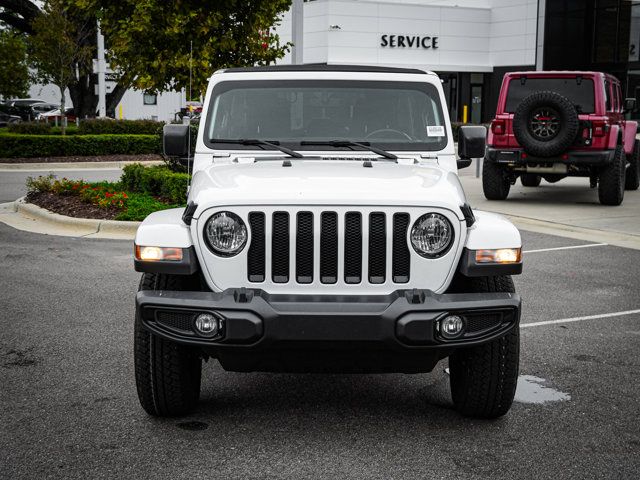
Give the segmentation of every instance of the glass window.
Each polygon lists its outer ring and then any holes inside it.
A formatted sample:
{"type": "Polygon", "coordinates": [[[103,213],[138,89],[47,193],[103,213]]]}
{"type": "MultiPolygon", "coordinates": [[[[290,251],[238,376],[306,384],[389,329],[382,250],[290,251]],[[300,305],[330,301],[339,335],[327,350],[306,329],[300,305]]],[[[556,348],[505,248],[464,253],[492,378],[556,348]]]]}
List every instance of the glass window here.
{"type": "Polygon", "coordinates": [[[505,111],[513,113],[524,98],[534,92],[547,90],[556,92],[568,98],[578,109],[582,113],[593,113],[595,110],[594,101],[594,84],[592,79],[583,79],[579,81],[575,78],[525,78],[524,81],[519,78],[512,78],[509,84],[509,89],[507,95],[505,111]]]}
{"type": "Polygon", "coordinates": [[[611,111],[612,109],[612,103],[610,91],[610,82],[606,79],[604,83],[605,95],[605,111],[611,111]]]}
{"type": "Polygon", "coordinates": [[[431,84],[414,82],[389,82],[293,80],[289,81],[229,81],[218,84],[213,93],[206,126],[207,142],[212,148],[230,148],[215,143],[215,139],[259,139],[277,141],[299,147],[301,141],[322,141],[339,140],[366,141],[381,148],[405,150],[438,150],[444,148],[447,142],[444,116],[437,88],[431,84]]]}
{"type": "Polygon", "coordinates": [[[157,105],[157,95],[153,94],[144,94],[143,97],[143,104],[146,105],[157,105]]]}

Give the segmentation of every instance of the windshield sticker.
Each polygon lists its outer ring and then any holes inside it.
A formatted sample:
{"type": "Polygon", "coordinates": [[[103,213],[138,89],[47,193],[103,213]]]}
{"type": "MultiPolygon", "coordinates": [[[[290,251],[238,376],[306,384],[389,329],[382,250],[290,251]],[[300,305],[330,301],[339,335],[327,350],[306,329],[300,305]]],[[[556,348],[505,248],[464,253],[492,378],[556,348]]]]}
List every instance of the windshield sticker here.
{"type": "Polygon", "coordinates": [[[445,131],[443,126],[427,126],[427,135],[430,137],[441,137],[445,136],[445,131]]]}

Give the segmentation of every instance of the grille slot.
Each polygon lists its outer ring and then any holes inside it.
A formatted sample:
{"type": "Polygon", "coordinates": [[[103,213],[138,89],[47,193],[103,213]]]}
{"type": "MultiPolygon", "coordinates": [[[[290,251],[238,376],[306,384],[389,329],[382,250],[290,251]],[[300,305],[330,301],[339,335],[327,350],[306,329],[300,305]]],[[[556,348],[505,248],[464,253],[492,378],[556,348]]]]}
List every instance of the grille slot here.
{"type": "Polygon", "coordinates": [[[371,213],[369,221],[369,260],[368,264],[369,268],[368,274],[369,282],[373,284],[380,284],[385,282],[386,266],[386,221],[384,213],[371,213]]]}
{"type": "Polygon", "coordinates": [[[471,315],[466,318],[466,329],[467,333],[476,333],[492,329],[501,325],[502,321],[502,314],[491,313],[489,314],[481,314],[471,315]]]}
{"type": "Polygon", "coordinates": [[[356,284],[361,282],[362,268],[362,218],[360,212],[346,212],[345,217],[344,259],[344,271],[345,283],[350,284],[356,284]]]}
{"type": "Polygon", "coordinates": [[[156,319],[158,323],[164,326],[175,330],[179,330],[185,332],[192,332],[192,329],[194,314],[190,313],[166,311],[156,311],[156,319]]]}
{"type": "Polygon", "coordinates": [[[299,212],[297,216],[296,243],[296,279],[298,283],[304,284],[313,282],[313,252],[314,244],[313,215],[311,212],[299,212]]]}
{"type": "Polygon", "coordinates": [[[329,284],[333,284],[337,282],[338,270],[338,218],[336,212],[322,212],[321,217],[320,248],[320,279],[322,283],[329,284]]]}
{"type": "Polygon", "coordinates": [[[251,212],[249,215],[249,223],[251,231],[251,244],[248,251],[247,264],[248,281],[252,282],[263,282],[265,279],[265,214],[260,212],[251,212]]]}
{"type": "Polygon", "coordinates": [[[407,242],[407,232],[409,225],[409,215],[406,213],[396,213],[393,217],[393,225],[392,274],[394,283],[408,283],[410,276],[410,254],[407,242]]]}
{"type": "Polygon", "coordinates": [[[275,212],[273,216],[272,255],[272,278],[274,283],[287,283],[289,280],[289,267],[290,261],[289,246],[290,242],[289,223],[289,216],[287,212],[275,212]]]}

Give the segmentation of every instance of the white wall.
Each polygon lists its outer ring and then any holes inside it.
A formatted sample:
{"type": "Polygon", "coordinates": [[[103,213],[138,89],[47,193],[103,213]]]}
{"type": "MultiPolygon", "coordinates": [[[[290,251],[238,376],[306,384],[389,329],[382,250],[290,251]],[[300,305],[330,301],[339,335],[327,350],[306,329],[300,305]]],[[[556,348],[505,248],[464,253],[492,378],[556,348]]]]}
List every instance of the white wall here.
{"type": "Polygon", "coordinates": [[[155,119],[161,121],[173,121],[176,113],[186,104],[186,98],[184,92],[166,92],[162,93],[157,96],[157,105],[144,105],[143,98],[143,92],[139,90],[131,89],[126,92],[121,101],[116,108],[115,114],[116,118],[120,118],[120,106],[122,106],[122,118],[127,119],[155,119]]]}
{"type": "MultiPolygon", "coordinates": [[[[375,64],[394,66],[412,66],[428,70],[490,72],[494,66],[521,65],[535,65],[537,15],[537,0],[317,0],[304,4],[304,63],[326,62],[336,64],[344,63],[375,64]],[[381,47],[380,43],[382,34],[395,35],[425,35],[438,37],[439,49],[381,47]]],[[[288,12],[276,30],[284,41],[291,41],[291,18],[288,12]]],[[[290,63],[289,55],[278,63],[290,63]]]]}

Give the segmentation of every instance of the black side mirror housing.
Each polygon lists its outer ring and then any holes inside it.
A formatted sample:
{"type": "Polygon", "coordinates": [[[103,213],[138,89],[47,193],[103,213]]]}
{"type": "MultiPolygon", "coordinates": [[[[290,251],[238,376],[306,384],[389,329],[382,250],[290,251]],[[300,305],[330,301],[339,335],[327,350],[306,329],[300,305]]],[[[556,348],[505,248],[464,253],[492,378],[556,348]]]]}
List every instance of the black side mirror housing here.
{"type": "Polygon", "coordinates": [[[627,112],[631,112],[635,110],[636,108],[636,98],[625,98],[624,103],[624,111],[627,112]]]}
{"type": "Polygon", "coordinates": [[[177,157],[182,160],[187,158],[189,154],[189,125],[173,124],[168,124],[163,127],[163,151],[166,156],[173,157],[177,157]]]}
{"type": "Polygon", "coordinates": [[[485,126],[469,125],[460,127],[458,137],[458,153],[459,159],[457,162],[458,168],[465,168],[471,165],[471,160],[474,158],[483,158],[485,154],[486,138],[487,130],[485,126]]]}

